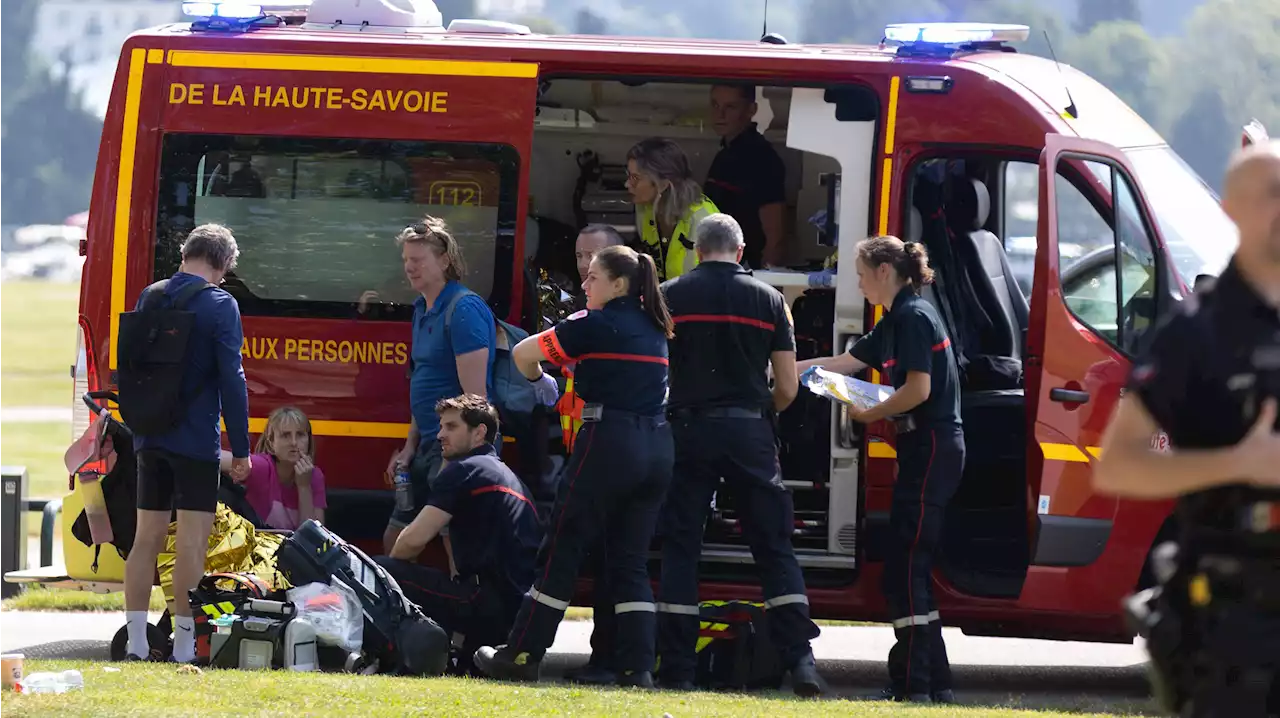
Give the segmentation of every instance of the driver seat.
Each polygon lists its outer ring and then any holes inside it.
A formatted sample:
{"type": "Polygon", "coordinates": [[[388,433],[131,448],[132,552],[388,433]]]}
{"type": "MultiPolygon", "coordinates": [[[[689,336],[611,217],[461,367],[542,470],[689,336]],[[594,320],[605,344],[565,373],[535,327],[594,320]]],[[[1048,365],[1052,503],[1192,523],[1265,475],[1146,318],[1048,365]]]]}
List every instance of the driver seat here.
{"type": "Polygon", "coordinates": [[[1016,280],[1002,242],[991,232],[985,229],[991,209],[990,195],[984,183],[976,179],[958,178],[953,186],[949,209],[954,230],[956,251],[970,276],[979,300],[995,325],[992,329],[1000,345],[988,348],[988,353],[1021,360],[1024,334],[1029,322],[1029,308],[1027,300],[1016,280]]]}

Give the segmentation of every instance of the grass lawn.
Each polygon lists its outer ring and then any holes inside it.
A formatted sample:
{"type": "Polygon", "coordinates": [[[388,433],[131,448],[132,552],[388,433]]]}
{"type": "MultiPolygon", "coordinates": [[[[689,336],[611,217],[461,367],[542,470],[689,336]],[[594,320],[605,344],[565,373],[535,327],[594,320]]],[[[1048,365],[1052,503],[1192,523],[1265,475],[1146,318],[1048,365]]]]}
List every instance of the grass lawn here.
{"type": "Polygon", "coordinates": [[[659,718],[665,713],[678,718],[690,716],[740,716],[865,718],[879,716],[976,718],[980,716],[1045,718],[1086,715],[1078,713],[1041,712],[995,708],[911,707],[883,702],[834,700],[803,701],[784,694],[751,695],[703,692],[687,693],[591,688],[554,684],[533,686],[454,678],[421,679],[379,676],[368,677],[334,674],[206,670],[197,674],[162,664],[118,664],[119,671],[105,672],[105,664],[33,660],[26,662],[26,672],[78,669],[84,674],[85,690],[59,695],[20,695],[6,692],[0,702],[5,716],[152,716],[331,715],[368,716],[430,715],[435,716],[594,716],[659,718]]]}
{"type": "MultiPolygon", "coordinates": [[[[16,596],[4,600],[0,607],[7,611],[72,611],[87,612],[91,611],[112,612],[124,610],[124,592],[98,594],[89,592],[31,586],[16,596]]],[[[151,596],[150,611],[161,612],[166,608],[162,592],[159,587],[153,587],[151,596]]]]}
{"type": "Polygon", "coordinates": [[[33,281],[9,281],[0,285],[0,375],[3,379],[0,388],[0,401],[5,406],[69,406],[71,388],[69,369],[74,360],[78,311],[79,283],[57,283],[33,281]]]}
{"type": "MultiPolygon", "coordinates": [[[[0,404],[6,407],[70,407],[72,390],[69,368],[74,361],[78,308],[78,284],[31,281],[11,281],[0,284],[0,404]]],[[[6,465],[26,465],[31,482],[27,491],[30,498],[54,498],[65,494],[66,473],[61,458],[71,439],[69,422],[6,422],[0,429],[0,462],[6,465]]]]}
{"type": "MultiPolygon", "coordinates": [[[[27,467],[28,477],[28,498],[60,498],[67,494],[67,472],[63,463],[63,455],[71,441],[70,422],[5,422],[0,429],[0,461],[5,465],[18,465],[27,467]]],[[[31,514],[27,520],[39,527],[39,514],[31,514]]]]}

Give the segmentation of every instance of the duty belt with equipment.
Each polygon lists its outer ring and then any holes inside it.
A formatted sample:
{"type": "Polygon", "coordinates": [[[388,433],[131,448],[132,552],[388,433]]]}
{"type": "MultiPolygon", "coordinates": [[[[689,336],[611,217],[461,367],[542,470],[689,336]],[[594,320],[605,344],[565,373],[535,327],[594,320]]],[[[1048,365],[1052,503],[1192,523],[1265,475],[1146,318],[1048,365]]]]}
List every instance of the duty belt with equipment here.
{"type": "Polygon", "coordinates": [[[734,419],[759,419],[765,417],[765,413],[759,408],[727,407],[709,407],[705,408],[676,408],[668,411],[668,416],[673,419],[723,418],[734,419]]]}

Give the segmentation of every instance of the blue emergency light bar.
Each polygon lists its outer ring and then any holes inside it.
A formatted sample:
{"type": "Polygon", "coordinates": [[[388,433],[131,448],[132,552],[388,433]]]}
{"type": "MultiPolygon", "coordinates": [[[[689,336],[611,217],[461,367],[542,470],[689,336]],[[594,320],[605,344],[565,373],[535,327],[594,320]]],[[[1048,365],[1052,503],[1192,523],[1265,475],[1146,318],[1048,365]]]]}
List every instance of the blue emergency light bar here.
{"type": "Polygon", "coordinates": [[[231,20],[249,20],[258,18],[263,16],[262,6],[258,4],[249,4],[237,2],[183,2],[182,7],[184,15],[195,18],[206,19],[220,18],[231,20]]]}
{"type": "Polygon", "coordinates": [[[311,0],[270,0],[256,3],[233,0],[206,0],[202,1],[183,1],[182,6],[183,14],[191,19],[193,29],[242,31],[278,25],[288,19],[302,19],[311,5],[311,0]]]}
{"type": "Polygon", "coordinates": [[[886,26],[884,34],[885,40],[906,45],[926,44],[935,45],[960,45],[976,43],[1021,42],[1028,40],[1030,28],[1024,25],[973,23],[901,23],[886,26]]]}

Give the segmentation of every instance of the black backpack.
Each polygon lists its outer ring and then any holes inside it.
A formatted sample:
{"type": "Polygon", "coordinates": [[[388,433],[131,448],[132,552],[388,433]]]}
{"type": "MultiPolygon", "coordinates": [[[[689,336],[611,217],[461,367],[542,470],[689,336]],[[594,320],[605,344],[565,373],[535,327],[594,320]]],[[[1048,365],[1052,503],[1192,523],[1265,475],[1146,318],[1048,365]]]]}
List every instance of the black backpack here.
{"type": "Polygon", "coordinates": [[[215,286],[207,282],[194,283],[182,289],[174,298],[170,307],[164,307],[168,279],[150,285],[144,291],[138,309],[120,315],[117,345],[119,407],[124,423],[137,435],[159,435],[167,433],[180,424],[187,408],[186,397],[181,396],[183,375],[190,337],[195,320],[195,313],[185,310],[185,305],[199,293],[215,286]]]}

